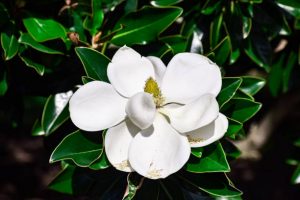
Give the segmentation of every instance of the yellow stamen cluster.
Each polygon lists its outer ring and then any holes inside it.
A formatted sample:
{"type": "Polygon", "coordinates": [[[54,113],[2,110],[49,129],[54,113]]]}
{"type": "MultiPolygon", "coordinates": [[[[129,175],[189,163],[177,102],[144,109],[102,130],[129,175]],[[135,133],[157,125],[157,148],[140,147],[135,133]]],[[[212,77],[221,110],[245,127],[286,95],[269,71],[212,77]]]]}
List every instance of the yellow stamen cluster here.
{"type": "Polygon", "coordinates": [[[164,97],[163,97],[159,87],[156,81],[151,77],[149,78],[148,78],[145,84],[144,91],[145,92],[146,92],[153,95],[154,102],[156,105],[156,107],[161,107],[163,105],[164,101],[164,97]]]}

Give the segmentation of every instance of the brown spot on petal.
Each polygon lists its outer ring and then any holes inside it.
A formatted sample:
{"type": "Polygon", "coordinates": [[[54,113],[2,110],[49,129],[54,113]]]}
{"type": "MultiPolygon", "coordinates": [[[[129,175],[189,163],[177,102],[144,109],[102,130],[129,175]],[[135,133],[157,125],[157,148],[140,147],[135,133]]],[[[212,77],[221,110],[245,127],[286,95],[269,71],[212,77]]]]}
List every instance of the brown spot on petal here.
{"type": "Polygon", "coordinates": [[[116,164],[115,163],[115,168],[121,171],[123,171],[131,167],[130,166],[130,165],[128,160],[125,160],[120,163],[116,164]]]}
{"type": "Polygon", "coordinates": [[[158,170],[157,169],[153,169],[153,170],[148,171],[147,176],[150,178],[154,179],[161,178],[162,174],[161,176],[161,172],[164,171],[162,169],[158,170]]]}
{"type": "Polygon", "coordinates": [[[187,136],[188,140],[190,144],[197,144],[197,143],[205,141],[205,139],[201,138],[194,138],[190,136],[187,136]]]}

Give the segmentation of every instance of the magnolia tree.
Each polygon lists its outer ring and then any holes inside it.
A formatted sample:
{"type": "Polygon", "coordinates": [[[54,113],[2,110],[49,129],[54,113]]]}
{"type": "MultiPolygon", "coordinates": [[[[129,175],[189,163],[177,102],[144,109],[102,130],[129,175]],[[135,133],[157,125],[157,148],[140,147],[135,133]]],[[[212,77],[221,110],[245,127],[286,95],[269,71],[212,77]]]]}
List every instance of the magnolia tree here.
{"type": "MultiPolygon", "coordinates": [[[[216,0],[193,1],[171,0],[155,0],[151,1],[135,0],[122,1],[118,0],[39,1],[19,0],[0,3],[0,16],[2,56],[0,91],[2,98],[12,99],[9,91],[19,91],[15,86],[20,75],[9,68],[17,64],[23,74],[21,80],[28,80],[18,95],[48,96],[47,101],[42,100],[43,112],[33,125],[32,135],[44,137],[46,142],[55,137],[60,139],[50,146],[50,163],[61,163],[61,172],[48,184],[50,189],[63,193],[99,199],[242,199],[242,191],[238,189],[239,183],[234,183],[229,179],[230,161],[236,160],[241,154],[234,142],[247,137],[248,121],[261,109],[262,104],[255,101],[254,96],[268,83],[265,93],[277,96],[297,88],[298,84],[292,76],[300,62],[299,49],[300,5],[297,0],[244,0],[238,1],[216,0]]],[[[298,166],[291,181],[298,184],[300,173],[298,160],[294,159],[292,163],[298,166]]],[[[13,126],[18,121],[12,116],[7,123],[13,126]]]]}

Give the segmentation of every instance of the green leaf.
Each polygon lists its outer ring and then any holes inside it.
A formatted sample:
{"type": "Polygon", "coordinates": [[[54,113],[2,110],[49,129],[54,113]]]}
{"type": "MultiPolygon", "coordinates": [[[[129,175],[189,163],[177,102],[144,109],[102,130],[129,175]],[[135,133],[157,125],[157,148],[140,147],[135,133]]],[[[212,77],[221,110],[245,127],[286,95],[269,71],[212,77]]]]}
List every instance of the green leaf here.
{"type": "Polygon", "coordinates": [[[26,65],[27,66],[32,68],[35,69],[35,70],[38,74],[42,76],[44,74],[45,70],[45,66],[41,64],[37,63],[29,58],[21,54],[19,54],[19,56],[21,59],[26,65]]]}
{"type": "Polygon", "coordinates": [[[73,194],[73,176],[75,172],[75,167],[73,166],[69,166],[67,167],[61,171],[59,175],[49,184],[48,188],[52,189],[53,190],[67,194],[73,194]]]}
{"type": "Polygon", "coordinates": [[[227,162],[225,153],[220,143],[216,142],[204,148],[201,158],[199,158],[191,157],[187,163],[185,167],[186,170],[190,172],[197,173],[219,172],[229,172],[230,168],[228,162],[227,162]]]}
{"type": "Polygon", "coordinates": [[[110,82],[108,81],[107,72],[107,67],[110,61],[110,59],[108,58],[103,54],[95,50],[89,48],[83,47],[76,47],[75,50],[82,63],[84,67],[85,73],[86,71],[87,76],[96,80],[102,80],[100,81],[110,82]]]}
{"type": "Polygon", "coordinates": [[[164,7],[162,6],[168,6],[176,4],[184,0],[152,0],[150,3],[154,6],[160,7],[160,6],[164,7]]]}
{"type": "Polygon", "coordinates": [[[90,19],[89,17],[85,18],[84,23],[84,27],[88,30],[89,30],[92,36],[96,35],[99,31],[99,29],[102,25],[104,18],[104,13],[101,5],[102,3],[101,1],[97,0],[92,0],[92,16],[90,19]]]}
{"type": "Polygon", "coordinates": [[[252,96],[254,95],[263,88],[266,82],[265,81],[263,78],[247,76],[243,76],[242,79],[243,80],[241,85],[239,89],[245,93],[252,96]]]}
{"type": "Polygon", "coordinates": [[[221,8],[222,1],[216,0],[207,0],[205,4],[201,10],[201,13],[205,15],[209,15],[220,10],[221,8]]]}
{"type": "Polygon", "coordinates": [[[25,33],[21,33],[21,35],[18,41],[23,44],[28,45],[37,50],[41,52],[43,52],[49,54],[62,54],[64,53],[50,48],[42,44],[35,41],[29,34],[25,33]]]}
{"type": "Polygon", "coordinates": [[[244,39],[248,37],[250,33],[252,26],[252,19],[249,17],[242,16],[243,24],[243,30],[242,28],[243,33],[243,37],[244,39]]]}
{"type": "Polygon", "coordinates": [[[244,49],[245,52],[250,59],[259,66],[264,68],[265,70],[269,71],[270,66],[269,65],[269,59],[270,59],[267,54],[269,53],[270,47],[269,41],[265,41],[267,40],[264,38],[257,37],[257,39],[253,38],[248,38],[246,42],[246,45],[244,49]],[[267,45],[265,44],[268,43],[267,45]]]}
{"type": "Polygon", "coordinates": [[[51,163],[63,160],[71,160],[77,165],[81,167],[88,167],[100,157],[103,151],[103,147],[101,141],[99,132],[95,133],[87,132],[83,132],[79,130],[70,134],[63,139],[54,150],[51,155],[50,159],[50,163],[51,163]]]}
{"type": "Polygon", "coordinates": [[[5,95],[7,91],[8,88],[6,76],[6,72],[4,72],[3,75],[2,80],[0,80],[0,97],[5,95]]]}
{"type": "Polygon", "coordinates": [[[240,78],[231,77],[227,77],[222,79],[222,86],[221,91],[218,96],[217,99],[218,102],[220,106],[221,107],[232,98],[237,90],[240,86],[242,82],[242,79],[240,78]]]}
{"type": "Polygon", "coordinates": [[[71,194],[73,195],[86,193],[93,183],[93,179],[86,174],[86,171],[83,170],[75,167],[75,166],[67,164],[64,168],[55,178],[48,186],[49,189],[59,192],[67,194],[71,194]]]}
{"type": "Polygon", "coordinates": [[[7,32],[2,32],[1,35],[1,44],[4,51],[4,54],[5,60],[9,60],[14,57],[17,53],[19,48],[19,44],[15,35],[11,33],[7,32]]]}
{"type": "Polygon", "coordinates": [[[68,102],[73,93],[71,91],[64,93],[59,93],[54,95],[50,95],[45,104],[42,116],[41,123],[41,124],[46,136],[50,135],[52,133],[64,123],[69,117],[68,102]]]}
{"type": "Polygon", "coordinates": [[[204,148],[203,147],[199,147],[197,148],[191,148],[191,154],[197,157],[197,158],[201,158],[203,153],[204,148]]]}
{"type": "Polygon", "coordinates": [[[250,95],[245,93],[241,90],[237,90],[233,98],[246,99],[253,101],[254,101],[254,98],[250,95]]]}
{"type": "Polygon", "coordinates": [[[110,165],[110,164],[107,157],[105,151],[104,153],[104,149],[103,151],[99,159],[98,159],[89,166],[90,169],[97,170],[105,169],[109,167],[110,165]]]}
{"type": "Polygon", "coordinates": [[[238,132],[243,128],[243,124],[235,120],[228,118],[229,125],[227,130],[226,135],[227,136],[232,139],[235,139],[238,132]]]}
{"type": "Polygon", "coordinates": [[[235,120],[242,123],[246,122],[248,120],[256,114],[260,109],[262,105],[261,104],[261,103],[251,101],[253,100],[245,99],[235,99],[233,98],[221,108],[221,112],[225,114],[227,117],[235,120]]]}
{"type": "Polygon", "coordinates": [[[31,17],[23,19],[24,26],[32,37],[38,42],[42,42],[55,39],[62,38],[66,38],[66,31],[64,27],[59,23],[54,20],[50,19],[44,19],[38,18],[31,17]]]}
{"type": "Polygon", "coordinates": [[[299,184],[300,182],[300,164],[298,164],[298,165],[292,176],[292,179],[291,180],[293,184],[299,184]]]}
{"type": "Polygon", "coordinates": [[[215,62],[219,65],[223,65],[226,61],[231,52],[231,45],[229,36],[227,36],[210,52],[214,52],[215,56],[215,62]]]}
{"type": "Polygon", "coordinates": [[[161,38],[159,39],[164,42],[168,45],[169,45],[173,52],[173,54],[181,53],[182,52],[186,52],[187,46],[187,39],[184,37],[180,35],[172,35],[174,36],[169,36],[161,38]]]}
{"type": "Polygon", "coordinates": [[[136,194],[136,193],[140,186],[138,186],[142,183],[140,182],[143,182],[143,178],[142,177],[138,175],[133,173],[129,173],[127,177],[127,182],[128,194],[125,196],[124,196],[122,200],[132,200],[136,194]]]}
{"type": "Polygon", "coordinates": [[[295,0],[276,0],[276,1],[278,5],[279,6],[284,9],[284,10],[292,15],[297,18],[300,18],[300,5],[299,1],[295,0]]]}
{"type": "Polygon", "coordinates": [[[183,177],[182,175],[180,178],[187,183],[191,185],[204,192],[217,197],[217,196],[222,197],[232,197],[241,196],[242,192],[236,188],[233,184],[224,173],[197,173],[199,174],[192,173],[188,173],[183,177]]]}
{"type": "Polygon", "coordinates": [[[223,13],[221,13],[221,14],[214,18],[215,19],[211,22],[210,27],[210,47],[212,48],[216,47],[219,41],[221,32],[221,28],[223,21],[223,13]]]}
{"type": "Polygon", "coordinates": [[[121,18],[116,24],[114,29],[119,28],[121,24],[125,26],[121,31],[117,32],[115,36],[111,40],[112,43],[120,46],[124,45],[141,44],[146,44],[152,41],[156,40],[157,36],[173,23],[182,13],[182,9],[174,7],[166,8],[157,8],[147,6],[138,11],[130,13],[121,18]]]}
{"type": "Polygon", "coordinates": [[[32,134],[30,135],[35,136],[41,136],[45,135],[45,133],[41,125],[41,123],[39,119],[37,119],[34,124],[31,132],[32,134]]]}
{"type": "Polygon", "coordinates": [[[127,14],[131,12],[135,12],[137,9],[138,4],[138,0],[127,0],[126,3],[125,8],[124,6],[125,14],[127,14]]]}

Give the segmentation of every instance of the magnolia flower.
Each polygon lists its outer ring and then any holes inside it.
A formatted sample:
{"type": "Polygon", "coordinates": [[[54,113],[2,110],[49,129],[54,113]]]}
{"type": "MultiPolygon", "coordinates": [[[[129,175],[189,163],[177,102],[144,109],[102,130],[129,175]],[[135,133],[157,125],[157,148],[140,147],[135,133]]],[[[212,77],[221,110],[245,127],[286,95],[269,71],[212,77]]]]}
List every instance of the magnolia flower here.
{"type": "Polygon", "coordinates": [[[105,151],[109,161],[116,169],[127,172],[135,171],[145,177],[152,179],[164,178],[181,169],[188,160],[191,152],[191,147],[200,147],[208,145],[221,138],[226,132],[228,125],[227,118],[219,112],[219,108],[216,97],[221,88],[221,74],[218,66],[205,57],[195,53],[182,53],[175,55],[167,67],[158,57],[143,57],[131,48],[124,46],[117,51],[108,66],[107,73],[110,83],[99,81],[92,81],[79,88],[70,99],[70,114],[72,122],[80,129],[88,131],[98,131],[107,129],[104,143],[105,151]]]}

